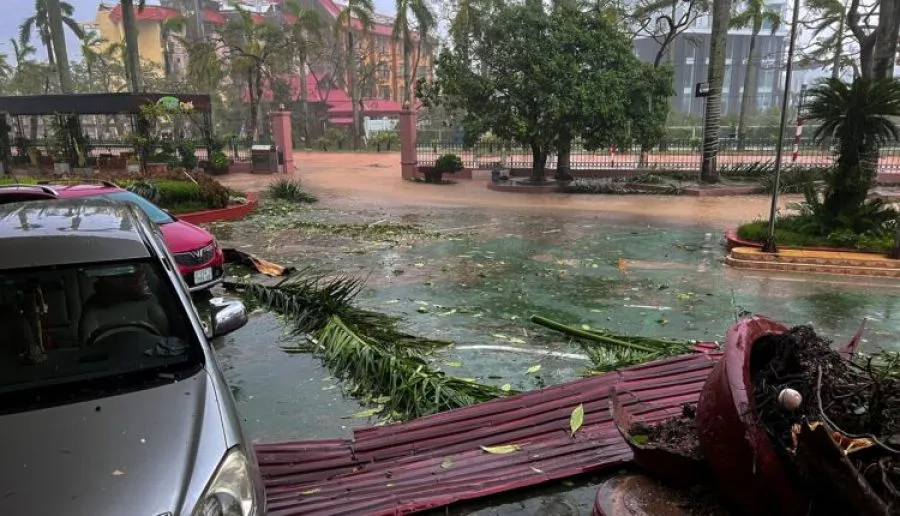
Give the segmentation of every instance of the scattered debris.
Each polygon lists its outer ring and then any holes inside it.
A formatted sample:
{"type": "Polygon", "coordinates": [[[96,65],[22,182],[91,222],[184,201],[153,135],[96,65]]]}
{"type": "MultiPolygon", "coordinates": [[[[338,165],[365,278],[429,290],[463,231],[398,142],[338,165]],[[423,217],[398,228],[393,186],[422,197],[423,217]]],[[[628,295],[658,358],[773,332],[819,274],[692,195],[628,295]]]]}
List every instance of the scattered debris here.
{"type": "Polygon", "coordinates": [[[702,459],[703,455],[700,450],[695,419],[696,415],[696,409],[694,405],[685,404],[682,408],[682,414],[678,416],[657,424],[650,425],[640,422],[632,424],[629,431],[633,441],[641,446],[661,448],[694,459],[702,459]]]}

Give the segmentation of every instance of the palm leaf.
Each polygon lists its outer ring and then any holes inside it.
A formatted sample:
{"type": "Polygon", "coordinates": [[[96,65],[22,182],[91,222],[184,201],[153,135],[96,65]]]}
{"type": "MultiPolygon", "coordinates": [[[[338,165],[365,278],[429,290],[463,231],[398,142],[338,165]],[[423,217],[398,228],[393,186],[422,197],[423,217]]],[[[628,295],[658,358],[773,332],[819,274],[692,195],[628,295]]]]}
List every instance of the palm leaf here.
{"type": "Polygon", "coordinates": [[[493,386],[483,385],[447,375],[442,372],[431,369],[421,353],[413,349],[395,346],[364,336],[361,332],[338,316],[333,316],[315,338],[316,352],[334,376],[348,383],[347,393],[367,403],[376,403],[381,414],[390,419],[404,419],[420,417],[493,399],[511,394],[493,386]]]}

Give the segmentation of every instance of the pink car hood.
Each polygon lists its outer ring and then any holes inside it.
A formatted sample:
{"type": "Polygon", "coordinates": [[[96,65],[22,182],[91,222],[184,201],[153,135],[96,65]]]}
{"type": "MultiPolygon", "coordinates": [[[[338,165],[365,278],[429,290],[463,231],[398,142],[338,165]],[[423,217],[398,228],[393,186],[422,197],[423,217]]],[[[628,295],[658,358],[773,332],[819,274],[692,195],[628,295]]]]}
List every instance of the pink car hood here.
{"type": "Polygon", "coordinates": [[[167,246],[172,253],[180,253],[195,250],[213,242],[213,236],[205,230],[187,222],[177,220],[173,222],[159,225],[165,240],[167,246]]]}

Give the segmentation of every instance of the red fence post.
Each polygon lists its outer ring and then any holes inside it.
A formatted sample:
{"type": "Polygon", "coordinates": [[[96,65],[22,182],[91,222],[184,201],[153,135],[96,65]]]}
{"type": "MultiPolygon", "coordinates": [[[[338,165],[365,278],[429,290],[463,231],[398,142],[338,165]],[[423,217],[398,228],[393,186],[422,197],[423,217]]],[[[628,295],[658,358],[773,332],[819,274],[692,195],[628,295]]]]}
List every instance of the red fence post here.
{"type": "Polygon", "coordinates": [[[416,178],[417,166],[416,137],[417,135],[416,112],[406,107],[400,112],[399,126],[399,130],[401,153],[401,174],[404,181],[416,178]]]}
{"type": "Polygon", "coordinates": [[[292,135],[291,115],[291,111],[275,111],[270,113],[273,132],[274,142],[278,149],[283,152],[284,166],[282,172],[286,174],[293,174],[294,170],[294,165],[292,135]]]}

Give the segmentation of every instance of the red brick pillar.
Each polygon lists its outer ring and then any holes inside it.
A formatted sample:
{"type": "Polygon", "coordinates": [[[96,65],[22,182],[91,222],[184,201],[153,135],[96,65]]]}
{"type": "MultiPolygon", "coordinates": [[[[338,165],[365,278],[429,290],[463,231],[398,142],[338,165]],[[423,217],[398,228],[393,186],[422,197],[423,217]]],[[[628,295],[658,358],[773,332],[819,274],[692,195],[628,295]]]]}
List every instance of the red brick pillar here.
{"type": "Polygon", "coordinates": [[[416,113],[407,107],[400,112],[399,127],[399,131],[401,155],[401,173],[404,180],[412,179],[416,178],[417,164],[416,139],[416,113]]]}
{"type": "Polygon", "coordinates": [[[281,171],[286,174],[293,174],[294,170],[294,165],[292,135],[291,111],[275,111],[270,113],[275,146],[283,152],[284,160],[284,167],[281,171]]]}

